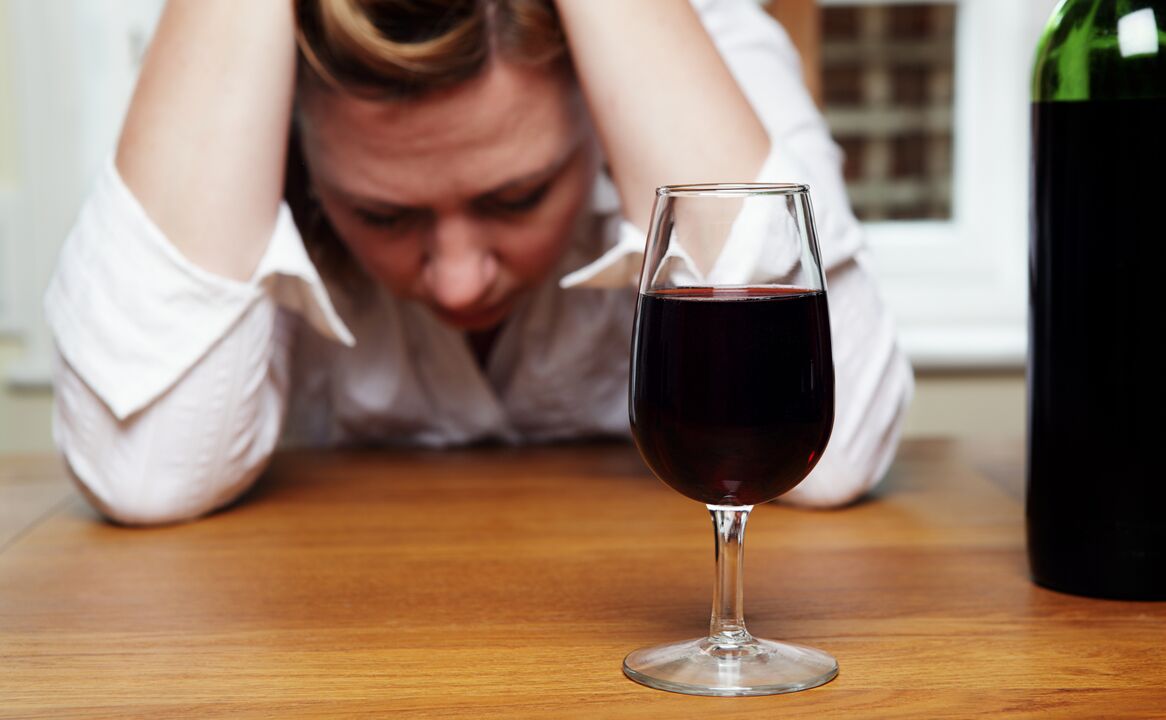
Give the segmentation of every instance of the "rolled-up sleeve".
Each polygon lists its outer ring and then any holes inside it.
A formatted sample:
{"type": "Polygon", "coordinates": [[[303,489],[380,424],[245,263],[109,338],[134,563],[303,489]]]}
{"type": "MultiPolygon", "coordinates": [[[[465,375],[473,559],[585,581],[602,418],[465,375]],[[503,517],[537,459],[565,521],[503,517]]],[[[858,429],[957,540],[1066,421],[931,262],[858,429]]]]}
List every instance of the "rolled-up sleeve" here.
{"type": "Polygon", "coordinates": [[[62,356],[120,420],[131,416],[164,393],[234,326],[248,309],[262,301],[275,301],[303,315],[319,332],[350,345],[353,339],[335,312],[317,272],[307,256],[287,206],[282,206],[266,251],[252,280],[242,283],[209,273],[186,260],[150,219],[122,181],[111,160],[106,167],[64,245],[45,299],[46,318],[62,356]]]}
{"type": "Polygon", "coordinates": [[[281,207],[267,248],[252,279],[243,283],[214,275],[187,261],[152,222],[109,161],[65,243],[45,298],[46,317],[58,350],[54,436],[82,488],[97,508],[112,518],[129,523],[167,522],[195,516],[216,508],[243,490],[261,469],[277,441],[286,402],[289,351],[298,315],[322,334],[345,344],[354,343],[304,248],[287,206],[281,207]]]}

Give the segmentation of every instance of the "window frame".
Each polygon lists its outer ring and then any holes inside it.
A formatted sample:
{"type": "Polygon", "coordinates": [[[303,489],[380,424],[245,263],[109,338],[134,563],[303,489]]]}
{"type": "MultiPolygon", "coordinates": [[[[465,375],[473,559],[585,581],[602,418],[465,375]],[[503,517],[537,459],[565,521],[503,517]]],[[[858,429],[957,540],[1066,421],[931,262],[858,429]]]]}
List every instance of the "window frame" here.
{"type": "Polygon", "coordinates": [[[1039,34],[1057,0],[819,0],[822,6],[949,3],[956,6],[954,71],[952,219],[943,221],[884,221],[865,223],[875,271],[886,299],[899,324],[901,343],[917,369],[1014,369],[1023,367],[1027,348],[1027,299],[1030,93],[1029,73],[1039,34]]]}

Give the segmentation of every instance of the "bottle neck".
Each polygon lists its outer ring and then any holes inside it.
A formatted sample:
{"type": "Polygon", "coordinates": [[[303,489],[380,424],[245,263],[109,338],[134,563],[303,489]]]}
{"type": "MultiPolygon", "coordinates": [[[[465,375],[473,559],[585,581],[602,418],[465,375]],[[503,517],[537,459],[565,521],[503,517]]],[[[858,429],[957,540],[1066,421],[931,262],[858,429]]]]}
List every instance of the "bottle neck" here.
{"type": "Polygon", "coordinates": [[[1038,47],[1033,79],[1033,101],[1072,102],[1077,101],[1166,98],[1166,0],[1065,0],[1055,10],[1038,47]]]}

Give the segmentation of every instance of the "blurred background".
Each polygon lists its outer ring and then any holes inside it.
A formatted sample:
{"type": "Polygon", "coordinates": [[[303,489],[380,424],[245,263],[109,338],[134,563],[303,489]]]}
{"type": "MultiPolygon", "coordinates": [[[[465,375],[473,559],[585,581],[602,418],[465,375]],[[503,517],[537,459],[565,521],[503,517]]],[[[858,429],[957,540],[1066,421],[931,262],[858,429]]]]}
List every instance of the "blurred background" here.
{"type": "MultiPolygon", "coordinates": [[[[786,26],[803,56],[806,76],[846,157],[845,173],[854,208],[867,227],[880,280],[899,321],[903,342],[916,368],[919,389],[907,423],[910,436],[1021,436],[1024,431],[1024,377],[1027,244],[1029,78],[1037,40],[1056,0],[773,0],[761,3],[786,26]]],[[[111,153],[136,73],[164,0],[0,0],[0,453],[45,451],[51,448],[51,341],[42,322],[41,298],[57,252],[98,170],[111,153]]]]}

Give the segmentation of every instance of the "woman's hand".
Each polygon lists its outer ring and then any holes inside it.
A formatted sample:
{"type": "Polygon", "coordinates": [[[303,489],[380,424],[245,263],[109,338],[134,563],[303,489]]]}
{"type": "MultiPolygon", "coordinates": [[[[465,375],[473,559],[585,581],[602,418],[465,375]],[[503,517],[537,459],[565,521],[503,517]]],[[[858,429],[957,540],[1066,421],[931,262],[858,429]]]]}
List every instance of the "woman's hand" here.
{"type": "Polygon", "coordinates": [[[282,196],[285,158],[295,75],[294,19],[291,0],[169,0],[151,45],[119,141],[116,163],[123,178],[152,219],[185,257],[206,270],[243,281],[252,275],[266,247],[282,196]]]}
{"type": "Polygon", "coordinates": [[[746,182],[754,179],[770,149],[767,134],[703,28],[696,13],[687,0],[556,0],[578,76],[582,85],[628,219],[641,228],[648,228],[655,187],[666,184],[706,182],[746,182]]]}

